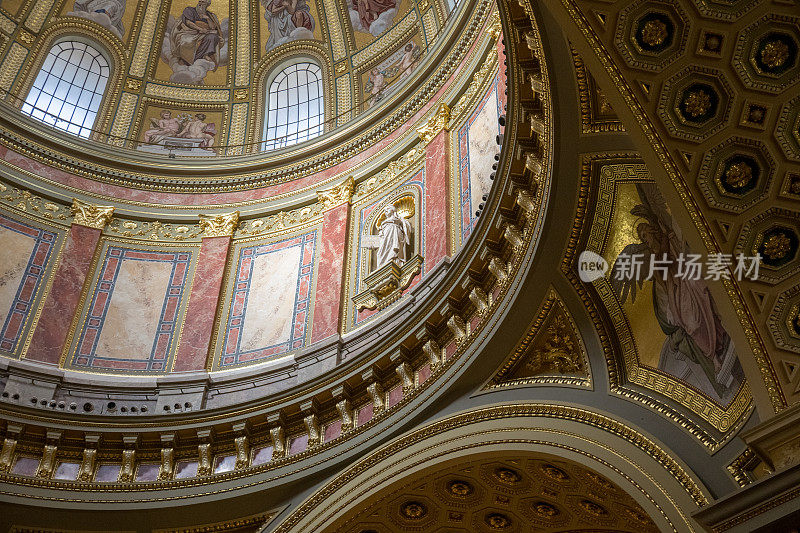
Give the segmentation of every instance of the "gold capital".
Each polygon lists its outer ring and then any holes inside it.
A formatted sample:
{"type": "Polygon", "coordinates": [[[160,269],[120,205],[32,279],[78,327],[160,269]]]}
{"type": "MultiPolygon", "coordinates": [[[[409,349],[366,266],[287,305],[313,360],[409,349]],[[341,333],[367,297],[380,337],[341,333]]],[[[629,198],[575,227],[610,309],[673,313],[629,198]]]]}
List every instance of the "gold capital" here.
{"type": "Polygon", "coordinates": [[[343,203],[348,202],[351,200],[354,188],[354,178],[351,176],[341,183],[333,187],[319,191],[317,191],[318,200],[322,205],[323,209],[326,210],[343,203]]]}
{"type": "Polygon", "coordinates": [[[102,206],[83,202],[73,197],[73,203],[71,207],[71,212],[73,216],[73,223],[88,227],[102,230],[110,222],[114,210],[114,206],[102,206]]]}
{"type": "Polygon", "coordinates": [[[231,213],[217,214],[199,214],[199,223],[203,237],[209,237],[232,236],[239,224],[239,210],[231,213]]]}
{"type": "Polygon", "coordinates": [[[449,124],[451,113],[450,107],[446,103],[441,103],[434,114],[430,117],[425,125],[417,129],[420,140],[427,145],[441,130],[449,131],[449,124]]]}

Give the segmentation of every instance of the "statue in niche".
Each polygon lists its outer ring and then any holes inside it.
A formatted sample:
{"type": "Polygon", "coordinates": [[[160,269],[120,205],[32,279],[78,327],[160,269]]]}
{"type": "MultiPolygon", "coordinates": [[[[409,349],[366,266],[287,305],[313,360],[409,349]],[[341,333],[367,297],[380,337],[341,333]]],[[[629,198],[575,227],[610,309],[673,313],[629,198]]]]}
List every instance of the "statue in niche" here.
{"type": "Polygon", "coordinates": [[[376,250],[375,270],[379,269],[392,261],[398,266],[402,266],[409,258],[409,249],[411,244],[412,228],[408,218],[414,214],[413,198],[406,196],[393,203],[387,203],[383,209],[383,213],[378,219],[376,223],[378,230],[377,235],[370,235],[364,236],[362,247],[376,250]]]}
{"type": "Polygon", "coordinates": [[[125,0],[75,0],[73,6],[73,10],[67,13],[68,16],[74,16],[94,21],[114,33],[118,38],[122,39],[124,31],[122,20],[125,10],[125,0]]]}

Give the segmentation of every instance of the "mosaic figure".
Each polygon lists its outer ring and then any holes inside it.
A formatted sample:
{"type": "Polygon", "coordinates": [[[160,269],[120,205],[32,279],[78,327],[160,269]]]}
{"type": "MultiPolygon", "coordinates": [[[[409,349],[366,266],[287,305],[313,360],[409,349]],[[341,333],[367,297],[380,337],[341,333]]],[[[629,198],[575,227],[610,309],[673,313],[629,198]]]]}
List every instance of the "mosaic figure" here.
{"type": "Polygon", "coordinates": [[[653,184],[636,184],[641,202],[629,211],[641,220],[634,226],[639,241],[626,245],[612,267],[610,282],[621,303],[625,303],[629,296],[633,303],[654,258],[661,262],[665,257],[670,270],[666,275],[657,274],[652,277],[652,296],[655,316],[661,329],[666,336],[659,359],[658,368],[696,387],[712,397],[717,396],[724,402],[736,392],[744,377],[732,340],[722,324],[711,294],[704,280],[677,275],[678,257],[689,253],[688,245],[682,238],[680,229],[674,221],[659,190],[653,184]],[[627,259],[635,256],[644,258],[639,279],[627,279],[621,272],[627,259]]]}
{"type": "Polygon", "coordinates": [[[349,13],[352,25],[354,30],[369,33],[376,37],[380,35],[393,24],[393,20],[397,12],[397,5],[395,0],[351,0],[349,8],[349,13]]]}
{"type": "Polygon", "coordinates": [[[173,71],[170,81],[182,83],[200,85],[209,71],[216,71],[218,67],[228,64],[228,47],[229,19],[220,20],[216,14],[209,10],[210,0],[198,0],[196,7],[186,6],[178,19],[170,16],[167,23],[167,28],[161,51],[162,59],[169,64],[173,71]]]}
{"type": "Polygon", "coordinates": [[[122,20],[125,11],[125,0],[75,0],[73,6],[73,10],[67,13],[68,16],[74,16],[83,18],[94,21],[109,30],[122,40],[124,31],[122,20]]]}
{"type": "Polygon", "coordinates": [[[264,8],[264,17],[267,22],[270,35],[265,47],[267,52],[282,44],[296,40],[314,38],[313,32],[315,27],[315,23],[308,4],[306,0],[260,0],[264,8]]]}

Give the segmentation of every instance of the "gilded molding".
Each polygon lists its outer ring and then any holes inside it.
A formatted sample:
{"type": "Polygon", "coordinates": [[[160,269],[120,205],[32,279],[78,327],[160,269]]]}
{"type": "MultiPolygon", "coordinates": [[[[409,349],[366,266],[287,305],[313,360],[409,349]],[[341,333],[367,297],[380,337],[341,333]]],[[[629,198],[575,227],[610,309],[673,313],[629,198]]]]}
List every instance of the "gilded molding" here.
{"type": "Polygon", "coordinates": [[[225,236],[232,237],[239,224],[239,210],[234,212],[221,214],[199,214],[199,224],[203,237],[223,237],[225,236]]]}
{"type": "Polygon", "coordinates": [[[17,444],[17,440],[10,437],[6,437],[3,442],[2,449],[0,452],[0,472],[8,472],[11,466],[15,449],[17,444]]]}
{"type": "Polygon", "coordinates": [[[417,129],[418,136],[424,144],[430,143],[441,130],[449,131],[449,123],[451,115],[451,109],[445,102],[440,103],[435,112],[428,120],[425,125],[417,129]]]}
{"type": "Polygon", "coordinates": [[[350,175],[344,182],[329,188],[323,190],[317,191],[318,202],[322,204],[322,210],[328,210],[342,203],[349,203],[352,199],[354,188],[354,178],[350,175]]]}
{"type": "Polygon", "coordinates": [[[103,230],[111,220],[114,210],[114,206],[102,206],[81,201],[74,197],[71,208],[71,212],[73,216],[73,223],[91,228],[103,230]]]}

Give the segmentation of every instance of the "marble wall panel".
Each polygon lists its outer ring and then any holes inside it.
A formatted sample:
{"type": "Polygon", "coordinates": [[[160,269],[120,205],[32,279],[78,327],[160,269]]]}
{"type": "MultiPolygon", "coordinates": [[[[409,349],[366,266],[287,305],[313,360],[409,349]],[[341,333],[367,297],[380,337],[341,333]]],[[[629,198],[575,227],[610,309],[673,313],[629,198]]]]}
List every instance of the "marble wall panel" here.
{"type": "Polygon", "coordinates": [[[304,346],[306,342],[309,319],[311,314],[311,302],[317,235],[317,230],[278,242],[238,247],[235,276],[229,301],[221,354],[218,359],[218,366],[222,368],[240,364],[261,361],[304,346]]]}
{"type": "Polygon", "coordinates": [[[461,238],[463,243],[472,231],[477,221],[475,214],[482,201],[482,196],[488,193],[492,184],[490,177],[494,156],[499,150],[495,140],[500,131],[498,120],[501,113],[498,95],[498,77],[495,78],[490,87],[481,99],[479,104],[457,132],[459,170],[461,238]]]}
{"type": "Polygon", "coordinates": [[[53,252],[60,240],[57,233],[33,227],[0,214],[0,247],[3,251],[0,255],[0,356],[17,357],[24,334],[41,295],[45,276],[51,266],[50,261],[56,256],[53,252]]]}
{"type": "Polygon", "coordinates": [[[81,368],[106,371],[141,371],[164,372],[169,370],[171,355],[182,318],[192,263],[193,251],[161,251],[105,246],[103,258],[83,314],[80,330],[71,352],[71,366],[81,368]]]}

